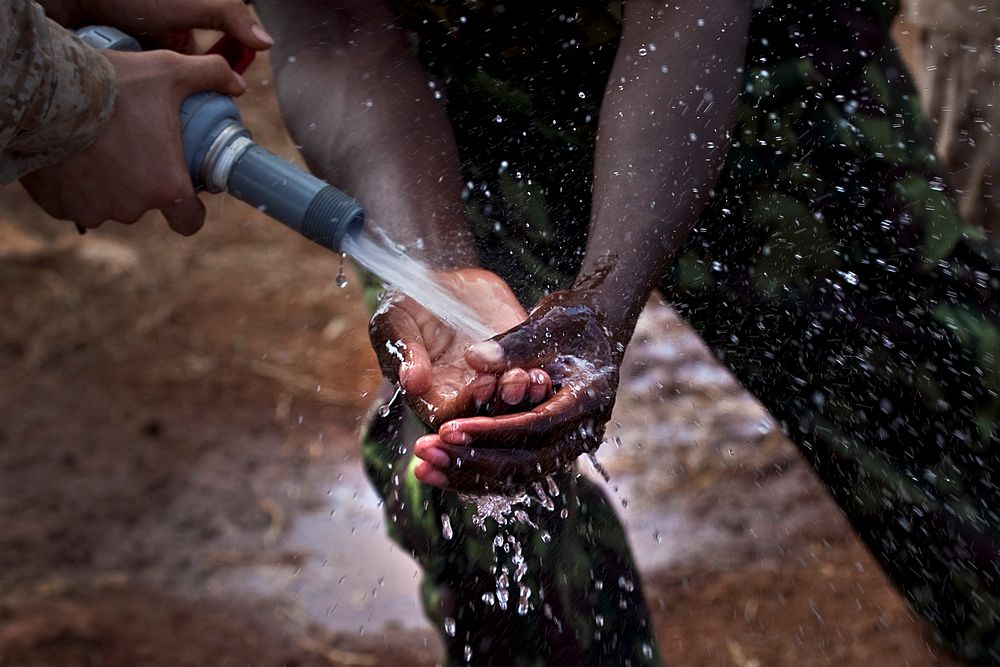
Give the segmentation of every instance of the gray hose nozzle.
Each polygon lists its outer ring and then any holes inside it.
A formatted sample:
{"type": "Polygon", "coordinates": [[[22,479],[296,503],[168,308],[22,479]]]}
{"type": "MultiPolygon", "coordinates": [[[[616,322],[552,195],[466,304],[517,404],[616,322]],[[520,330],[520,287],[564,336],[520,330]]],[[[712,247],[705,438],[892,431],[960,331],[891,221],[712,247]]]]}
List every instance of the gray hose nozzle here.
{"type": "MultiPolygon", "coordinates": [[[[345,237],[358,235],[364,223],[364,212],[360,204],[350,196],[266,150],[252,141],[249,131],[242,125],[239,110],[231,98],[216,93],[202,92],[186,98],[180,108],[182,141],[186,163],[194,186],[214,193],[226,191],[324,247],[339,253],[345,237]]],[[[93,47],[138,52],[142,48],[135,39],[116,29],[104,26],[90,26],[77,31],[75,35],[93,47]]]]}

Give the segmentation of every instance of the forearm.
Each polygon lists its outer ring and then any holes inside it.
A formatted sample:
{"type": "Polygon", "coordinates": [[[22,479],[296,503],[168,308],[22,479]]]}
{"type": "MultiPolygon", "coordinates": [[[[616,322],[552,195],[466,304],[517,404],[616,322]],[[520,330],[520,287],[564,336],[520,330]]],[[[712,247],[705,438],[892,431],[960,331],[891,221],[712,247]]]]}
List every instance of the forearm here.
{"type": "Polygon", "coordinates": [[[465,216],[461,193],[461,171],[451,128],[442,103],[435,99],[422,69],[406,43],[404,33],[391,24],[391,15],[377,2],[300,0],[295,2],[265,0],[258,5],[263,20],[276,39],[273,59],[279,99],[288,128],[313,171],[359,199],[366,209],[370,225],[384,228],[392,238],[441,269],[475,265],[476,254],[465,216]]]}
{"type": "Polygon", "coordinates": [[[627,338],[642,307],[670,261],[703,210],[727,152],[740,81],[750,15],[750,0],[687,0],[667,7],[665,3],[632,0],[626,2],[624,31],[602,106],[596,152],[592,217],[587,252],[576,287],[592,291],[591,300],[611,328],[627,338]]]}

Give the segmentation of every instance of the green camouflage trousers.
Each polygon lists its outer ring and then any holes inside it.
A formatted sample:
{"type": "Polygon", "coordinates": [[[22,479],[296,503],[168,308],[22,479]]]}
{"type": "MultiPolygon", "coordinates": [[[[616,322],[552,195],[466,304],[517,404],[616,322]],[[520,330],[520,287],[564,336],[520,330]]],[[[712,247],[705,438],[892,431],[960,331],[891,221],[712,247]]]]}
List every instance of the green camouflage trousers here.
{"type": "MultiPolygon", "coordinates": [[[[914,90],[886,32],[896,4],[879,0],[797,3],[776,1],[754,15],[740,110],[727,163],[709,206],[660,287],[723,361],[775,416],[828,487],[857,531],[916,610],[958,654],[985,665],[1000,661],[1000,492],[993,480],[1000,469],[1000,258],[980,231],[963,223],[942,178],[914,90]]],[[[485,266],[503,276],[528,305],[543,292],[568,285],[579,263],[586,233],[597,108],[613,54],[619,20],[615,5],[554,3],[552,15],[530,8],[479,3],[478,14],[462,2],[405,2],[424,65],[448,87],[448,103],[466,172],[469,209],[485,266]]],[[[463,500],[418,484],[409,473],[412,442],[424,429],[400,406],[374,420],[363,444],[369,475],[386,502],[391,535],[424,567],[425,609],[441,630],[450,664],[544,665],[659,664],[658,656],[625,535],[611,506],[595,486],[566,474],[554,511],[533,516],[540,529],[514,528],[529,570],[525,580],[535,594],[526,615],[492,606],[482,597],[497,589],[491,532],[482,533],[463,500]],[[453,537],[446,539],[441,516],[448,515],[453,537]]]]}
{"type": "Polygon", "coordinates": [[[427,430],[399,400],[385,417],[376,417],[364,440],[363,451],[367,474],[384,500],[389,536],[412,554],[424,571],[421,593],[425,611],[444,639],[447,664],[541,667],[547,665],[659,665],[649,619],[624,531],[607,499],[597,486],[582,477],[564,473],[552,481],[559,491],[553,498],[544,487],[551,510],[536,503],[525,513],[531,524],[514,522],[500,528],[490,519],[485,527],[476,525],[474,507],[454,494],[420,484],[412,475],[412,442],[427,430]],[[498,578],[503,574],[509,582],[509,601],[502,603],[498,578]],[[524,575],[517,581],[517,564],[524,562],[524,575]],[[521,595],[526,595],[526,606],[519,609],[521,595]]]}

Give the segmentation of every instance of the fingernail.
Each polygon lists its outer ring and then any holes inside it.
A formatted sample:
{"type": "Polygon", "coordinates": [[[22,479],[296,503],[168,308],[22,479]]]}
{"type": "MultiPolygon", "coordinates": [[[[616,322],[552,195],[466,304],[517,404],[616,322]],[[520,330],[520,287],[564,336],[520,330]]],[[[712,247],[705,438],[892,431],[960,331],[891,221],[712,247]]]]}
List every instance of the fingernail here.
{"type": "Polygon", "coordinates": [[[455,430],[447,431],[442,430],[439,434],[439,437],[444,441],[450,444],[461,445],[468,445],[471,441],[471,437],[467,434],[463,432],[455,430]]]}
{"type": "Polygon", "coordinates": [[[520,402],[521,396],[521,392],[517,386],[506,386],[501,388],[501,397],[504,403],[510,405],[514,405],[520,402]]]}
{"type": "Polygon", "coordinates": [[[240,86],[243,90],[247,90],[248,86],[246,81],[242,75],[236,72],[232,72],[240,86]]]}
{"type": "Polygon", "coordinates": [[[484,362],[493,364],[498,363],[504,359],[504,352],[500,344],[495,341],[490,340],[472,345],[469,349],[471,353],[481,358],[484,362]]]}
{"type": "Polygon", "coordinates": [[[492,394],[492,389],[489,387],[484,387],[475,391],[474,396],[474,402],[477,409],[486,404],[489,400],[492,394]]]}
{"type": "Polygon", "coordinates": [[[261,27],[255,24],[251,29],[251,31],[256,38],[271,47],[274,43],[274,38],[268,33],[261,27]]]}

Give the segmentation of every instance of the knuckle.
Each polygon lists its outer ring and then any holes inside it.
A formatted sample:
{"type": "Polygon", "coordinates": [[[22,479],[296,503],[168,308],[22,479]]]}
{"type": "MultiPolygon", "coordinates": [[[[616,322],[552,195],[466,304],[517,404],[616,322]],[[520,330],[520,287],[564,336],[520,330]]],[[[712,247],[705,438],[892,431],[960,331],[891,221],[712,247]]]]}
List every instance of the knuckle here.
{"type": "Polygon", "coordinates": [[[243,11],[245,6],[242,0],[216,0],[211,4],[210,15],[210,22],[213,28],[220,29],[228,23],[239,16],[243,11]]]}
{"type": "Polygon", "coordinates": [[[225,58],[219,54],[211,54],[200,57],[202,60],[206,69],[210,69],[215,74],[221,76],[231,74],[231,70],[225,58]]]}
{"type": "Polygon", "coordinates": [[[117,221],[123,224],[130,225],[136,223],[146,211],[138,207],[130,207],[121,211],[116,218],[117,221]]]}
{"type": "Polygon", "coordinates": [[[184,70],[188,62],[188,57],[182,54],[172,50],[163,49],[154,51],[148,52],[149,56],[157,64],[167,70],[176,75],[178,70],[184,70]]]}
{"type": "Polygon", "coordinates": [[[203,215],[192,215],[186,220],[186,224],[178,231],[179,234],[186,237],[191,236],[198,232],[203,225],[203,215]]]}

